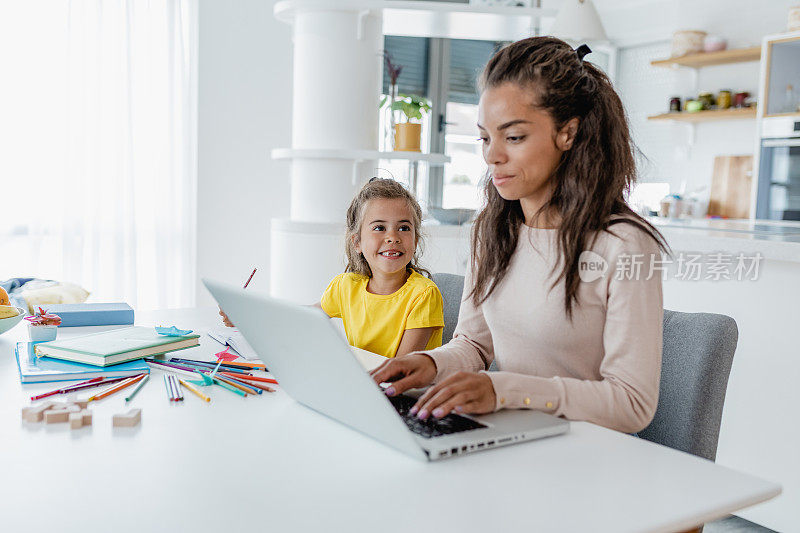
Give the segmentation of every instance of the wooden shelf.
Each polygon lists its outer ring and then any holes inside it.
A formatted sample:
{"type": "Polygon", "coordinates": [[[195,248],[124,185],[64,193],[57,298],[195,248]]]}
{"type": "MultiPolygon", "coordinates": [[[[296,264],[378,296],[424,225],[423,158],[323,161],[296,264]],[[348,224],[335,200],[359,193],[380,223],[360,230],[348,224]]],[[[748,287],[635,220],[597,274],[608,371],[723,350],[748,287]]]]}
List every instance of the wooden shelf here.
{"type": "Polygon", "coordinates": [[[651,116],[647,120],[656,121],[674,121],[692,123],[723,120],[740,119],[748,119],[756,117],[756,107],[742,108],[718,110],[712,110],[693,112],[676,112],[651,116]]]}
{"type": "Polygon", "coordinates": [[[693,68],[699,68],[714,65],[754,61],[759,61],[761,54],[761,46],[756,46],[748,48],[725,50],[717,52],[691,54],[679,57],[651,61],[651,65],[657,67],[675,68],[682,66],[693,68]]]}

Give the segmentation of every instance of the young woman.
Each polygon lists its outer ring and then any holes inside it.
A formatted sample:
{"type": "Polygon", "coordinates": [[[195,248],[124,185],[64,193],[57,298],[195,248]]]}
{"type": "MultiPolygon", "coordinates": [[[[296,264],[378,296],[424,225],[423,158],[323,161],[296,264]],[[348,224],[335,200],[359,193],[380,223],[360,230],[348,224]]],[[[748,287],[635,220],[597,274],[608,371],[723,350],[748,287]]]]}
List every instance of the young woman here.
{"type": "Polygon", "coordinates": [[[535,37],[510,44],[491,58],[482,75],[478,123],[489,174],[485,187],[486,205],[475,222],[472,237],[473,254],[454,340],[439,349],[411,354],[385,363],[372,372],[375,382],[392,382],[385,392],[390,395],[435,383],[413,407],[420,418],[445,416],[448,412],[484,413],[503,408],[535,409],[576,420],[585,420],[628,433],[644,429],[653,417],[658,399],[662,342],[662,277],[652,272],[666,247],[662,235],[627,206],[623,194],[635,180],[634,151],[621,101],[603,72],[582,59],[589,50],[585,45],[576,50],[554,37],[535,37]],[[493,360],[500,371],[486,372],[493,360]]]}

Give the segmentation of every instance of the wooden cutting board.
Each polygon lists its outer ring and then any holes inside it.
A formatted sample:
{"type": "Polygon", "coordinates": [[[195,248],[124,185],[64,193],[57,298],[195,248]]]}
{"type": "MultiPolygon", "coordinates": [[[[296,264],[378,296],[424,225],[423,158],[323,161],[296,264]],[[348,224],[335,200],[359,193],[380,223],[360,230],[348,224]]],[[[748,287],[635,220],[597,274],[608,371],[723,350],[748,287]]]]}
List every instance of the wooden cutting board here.
{"type": "Polygon", "coordinates": [[[708,215],[739,219],[750,217],[750,207],[753,160],[751,155],[744,156],[719,156],[715,157],[709,198],[708,215]]]}

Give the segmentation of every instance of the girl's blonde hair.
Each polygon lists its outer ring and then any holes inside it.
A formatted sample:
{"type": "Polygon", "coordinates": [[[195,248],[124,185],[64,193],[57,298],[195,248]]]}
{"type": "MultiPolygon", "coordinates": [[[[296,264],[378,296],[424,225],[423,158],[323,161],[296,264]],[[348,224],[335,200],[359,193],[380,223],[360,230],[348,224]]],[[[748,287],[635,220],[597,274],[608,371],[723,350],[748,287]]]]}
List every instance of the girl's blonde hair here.
{"type": "Polygon", "coordinates": [[[430,278],[430,272],[418,265],[418,258],[421,253],[423,241],[421,232],[422,212],[420,207],[414,196],[399,183],[390,179],[373,178],[367,183],[362,188],[352,201],[347,211],[346,222],[345,250],[347,259],[346,272],[352,272],[368,277],[372,277],[372,271],[364,255],[356,250],[356,245],[359,241],[362,222],[368,201],[374,199],[405,199],[410,209],[413,227],[415,232],[415,254],[405,267],[430,278]]]}

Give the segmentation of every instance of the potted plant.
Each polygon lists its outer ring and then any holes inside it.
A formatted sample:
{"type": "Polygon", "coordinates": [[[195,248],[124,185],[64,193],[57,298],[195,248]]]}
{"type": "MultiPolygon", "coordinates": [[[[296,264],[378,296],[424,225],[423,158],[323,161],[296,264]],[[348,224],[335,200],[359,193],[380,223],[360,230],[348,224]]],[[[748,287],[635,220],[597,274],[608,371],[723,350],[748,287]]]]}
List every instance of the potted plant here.
{"type": "Polygon", "coordinates": [[[394,104],[398,97],[398,88],[397,81],[404,67],[394,62],[391,55],[385,50],[383,54],[386,72],[389,77],[389,95],[383,98],[380,103],[379,107],[383,109],[385,105],[389,111],[389,115],[387,123],[389,128],[388,133],[384,138],[388,139],[387,144],[390,144],[392,149],[394,148],[395,114],[394,104]]]}
{"type": "Polygon", "coordinates": [[[421,151],[421,123],[412,121],[421,121],[424,113],[430,112],[431,108],[430,102],[427,98],[417,95],[406,95],[400,94],[399,99],[392,104],[392,109],[400,111],[406,117],[404,121],[395,125],[395,130],[394,149],[397,151],[421,151]]]}
{"type": "Polygon", "coordinates": [[[32,316],[23,318],[29,322],[28,327],[31,342],[39,342],[55,340],[57,335],[57,328],[61,323],[61,319],[58,315],[52,314],[48,314],[47,311],[39,307],[39,311],[32,316]]]}

